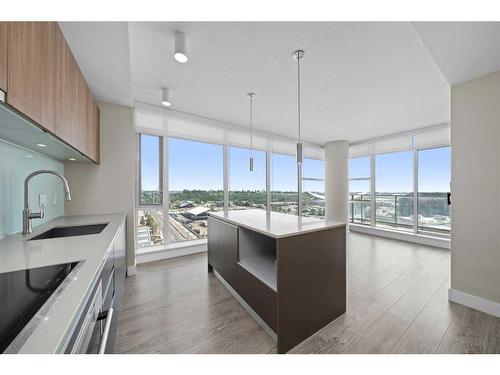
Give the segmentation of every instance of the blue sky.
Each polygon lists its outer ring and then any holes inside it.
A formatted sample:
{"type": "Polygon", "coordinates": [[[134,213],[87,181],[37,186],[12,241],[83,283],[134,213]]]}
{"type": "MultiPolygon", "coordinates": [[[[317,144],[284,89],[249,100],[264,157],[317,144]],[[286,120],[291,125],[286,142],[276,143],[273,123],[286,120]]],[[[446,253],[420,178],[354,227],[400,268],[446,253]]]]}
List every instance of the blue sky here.
{"type": "MultiPolygon", "coordinates": [[[[223,190],[223,147],[219,145],[169,138],[169,182],[170,190],[196,189],[213,190],[223,190]]],[[[254,151],[254,170],[251,174],[248,166],[250,154],[250,149],[229,147],[229,158],[230,190],[265,190],[265,153],[261,151],[254,151]]],[[[143,135],[141,139],[141,152],[142,184],[144,190],[155,190],[159,188],[158,167],[158,137],[143,135]]],[[[272,155],[272,189],[279,191],[296,191],[296,161],[295,156],[276,154],[272,155]]],[[[303,167],[303,177],[324,178],[324,161],[305,159],[303,167]]]]}
{"type": "MultiPolygon", "coordinates": [[[[169,138],[169,184],[171,190],[194,189],[223,190],[223,147],[219,145],[169,138]]],[[[413,188],[413,164],[411,151],[383,154],[376,156],[376,187],[378,192],[411,192],[413,188]]],[[[419,192],[440,192],[449,191],[451,154],[449,147],[419,151],[419,192]]],[[[254,151],[254,173],[248,172],[248,160],[251,150],[239,148],[230,147],[230,190],[265,190],[265,153],[261,151],[254,151]]],[[[142,135],[141,140],[142,159],[141,164],[144,190],[156,190],[159,186],[158,167],[158,137],[142,135]]],[[[296,191],[296,167],[295,156],[278,154],[272,154],[272,190],[281,191],[296,191]]],[[[303,170],[303,177],[324,178],[324,161],[304,159],[303,170]]],[[[369,177],[369,157],[350,159],[350,177],[369,177]]],[[[350,181],[350,191],[369,191],[369,181],[350,181]]],[[[304,182],[304,190],[320,191],[322,183],[304,182]]]]}
{"type": "MultiPolygon", "coordinates": [[[[413,192],[413,168],[412,151],[402,152],[383,154],[376,156],[376,190],[379,192],[413,192]]],[[[451,156],[450,147],[443,147],[419,151],[419,192],[445,192],[449,191],[449,184],[451,177],[451,156]]],[[[350,159],[349,170],[350,178],[369,177],[370,172],[369,165],[369,157],[350,159]]],[[[359,192],[366,192],[370,191],[369,181],[350,181],[350,191],[359,192]]]]}

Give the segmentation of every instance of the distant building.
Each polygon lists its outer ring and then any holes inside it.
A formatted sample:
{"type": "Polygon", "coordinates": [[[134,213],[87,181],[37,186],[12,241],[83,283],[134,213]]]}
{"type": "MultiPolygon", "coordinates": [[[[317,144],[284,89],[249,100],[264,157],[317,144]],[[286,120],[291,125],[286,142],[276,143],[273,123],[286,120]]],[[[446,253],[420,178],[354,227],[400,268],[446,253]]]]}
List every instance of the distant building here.
{"type": "Polygon", "coordinates": [[[179,206],[181,208],[187,208],[194,207],[194,202],[192,201],[182,201],[179,206]]]}
{"type": "Polygon", "coordinates": [[[193,220],[205,219],[208,217],[208,213],[211,209],[207,207],[198,206],[193,208],[189,210],[182,214],[187,218],[193,220]]]}

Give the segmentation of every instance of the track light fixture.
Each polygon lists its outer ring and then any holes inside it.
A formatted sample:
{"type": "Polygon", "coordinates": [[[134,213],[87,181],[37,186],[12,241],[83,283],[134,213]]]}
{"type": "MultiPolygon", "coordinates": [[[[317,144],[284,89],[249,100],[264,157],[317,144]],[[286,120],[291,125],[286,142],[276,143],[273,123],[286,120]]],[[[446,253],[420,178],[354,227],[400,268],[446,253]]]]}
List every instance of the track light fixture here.
{"type": "Polygon", "coordinates": [[[187,52],[187,41],[184,33],[177,31],[175,33],[175,48],[174,57],[177,62],[181,63],[185,63],[188,61],[187,52]]]}
{"type": "Polygon", "coordinates": [[[170,107],[171,105],[170,96],[170,92],[168,88],[162,88],[162,105],[167,106],[165,107],[170,107]]]}

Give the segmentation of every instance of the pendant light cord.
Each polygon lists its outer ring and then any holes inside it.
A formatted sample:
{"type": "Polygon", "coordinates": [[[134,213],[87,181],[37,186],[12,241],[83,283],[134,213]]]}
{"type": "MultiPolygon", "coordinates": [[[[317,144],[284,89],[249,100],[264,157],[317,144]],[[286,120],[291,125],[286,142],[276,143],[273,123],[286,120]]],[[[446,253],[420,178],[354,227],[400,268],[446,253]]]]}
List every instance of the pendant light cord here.
{"type": "Polygon", "coordinates": [[[253,97],[254,96],[250,95],[250,122],[251,128],[250,137],[250,141],[251,155],[253,158],[253,97]]]}
{"type": "Polygon", "coordinates": [[[301,92],[300,73],[300,58],[301,60],[300,54],[297,59],[297,70],[298,82],[298,110],[298,141],[300,144],[301,140],[301,92]]]}

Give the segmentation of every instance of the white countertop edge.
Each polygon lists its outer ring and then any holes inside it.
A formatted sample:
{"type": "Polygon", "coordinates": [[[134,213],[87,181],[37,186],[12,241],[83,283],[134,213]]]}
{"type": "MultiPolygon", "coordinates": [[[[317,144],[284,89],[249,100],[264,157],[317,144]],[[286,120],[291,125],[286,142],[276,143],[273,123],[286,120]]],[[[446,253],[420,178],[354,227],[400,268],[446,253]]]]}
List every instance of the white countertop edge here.
{"type": "Polygon", "coordinates": [[[21,346],[18,353],[59,353],[64,352],[69,339],[92,292],[119,233],[119,229],[125,224],[127,214],[115,214],[70,216],[62,216],[36,227],[31,235],[14,234],[0,239],[0,259],[6,261],[3,265],[1,272],[9,272],[76,261],[84,263],[84,267],[75,276],[81,280],[75,286],[73,281],[70,281],[65,290],[60,294],[47,312],[47,315],[65,316],[63,320],[52,320],[44,328],[42,324],[38,325],[21,346]],[[100,224],[107,223],[111,227],[103,229],[107,232],[94,235],[88,235],[55,239],[45,239],[32,241],[32,245],[28,245],[28,240],[46,231],[56,227],[100,224]],[[27,248],[35,252],[40,245],[43,250],[42,256],[32,255],[37,259],[24,265],[18,261],[29,254],[22,248],[27,248]],[[58,335],[53,334],[50,338],[40,332],[50,332],[51,327],[58,335]],[[71,309],[63,302],[70,302],[71,309]],[[82,274],[86,262],[88,267],[82,274]],[[68,248],[67,260],[65,255],[68,248]]]}
{"type": "Polygon", "coordinates": [[[68,323],[66,331],[64,335],[59,342],[57,347],[54,353],[60,353],[64,351],[69,340],[78,322],[78,320],[86,305],[90,297],[92,292],[97,284],[98,278],[103,269],[107,259],[110,253],[114,243],[118,235],[119,230],[124,223],[126,219],[126,214],[124,214],[113,237],[97,269],[86,291],[82,297],[78,310],[74,313],[72,318],[70,322],[68,323]]]}
{"type": "MultiPolygon", "coordinates": [[[[223,212],[210,212],[209,216],[219,220],[224,221],[233,225],[242,227],[276,239],[286,238],[309,233],[340,227],[345,227],[347,224],[339,222],[325,221],[325,225],[320,227],[297,230],[289,233],[279,234],[273,233],[269,231],[244,223],[244,222],[235,220],[225,217],[223,212]]],[[[319,220],[325,220],[319,218],[313,218],[319,220]]],[[[298,218],[300,217],[293,215],[289,215],[298,218]]],[[[287,213],[282,215],[288,215],[287,213]]]]}

